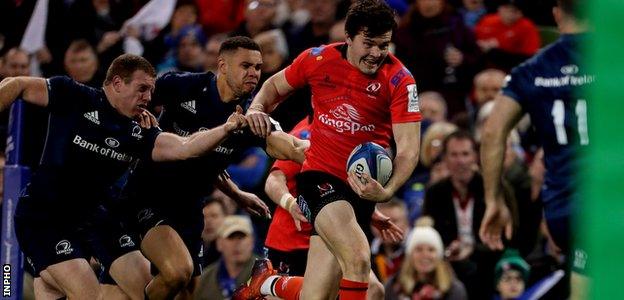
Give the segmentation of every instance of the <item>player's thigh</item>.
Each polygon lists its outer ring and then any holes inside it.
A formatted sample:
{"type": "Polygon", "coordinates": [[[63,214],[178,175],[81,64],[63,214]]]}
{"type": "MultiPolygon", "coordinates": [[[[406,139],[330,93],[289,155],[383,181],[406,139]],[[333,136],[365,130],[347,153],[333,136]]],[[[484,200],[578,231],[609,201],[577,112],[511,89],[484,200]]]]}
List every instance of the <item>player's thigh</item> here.
{"type": "Polygon", "coordinates": [[[36,277],[33,282],[35,299],[49,300],[55,300],[64,297],[64,295],[61,291],[45,281],[40,277],[36,277]]]}
{"type": "MultiPolygon", "coordinates": [[[[320,211],[316,218],[314,226],[316,231],[326,244],[328,248],[334,255],[340,264],[343,271],[346,276],[346,271],[357,267],[352,264],[355,263],[370,261],[370,250],[366,237],[358,223],[353,209],[350,203],[346,201],[335,201],[324,206],[320,211]]],[[[367,271],[363,275],[368,276],[368,270],[364,270],[367,271]]]]}
{"type": "Polygon", "coordinates": [[[577,272],[572,271],[570,278],[571,287],[571,291],[570,300],[584,300],[589,299],[589,288],[590,280],[587,276],[577,272]]]}
{"type": "Polygon", "coordinates": [[[109,273],[121,289],[132,299],[142,299],[144,296],[144,289],[152,278],[149,267],[150,267],[149,261],[142,255],[140,251],[136,250],[125,254],[113,261],[110,268],[109,273]]]}
{"type": "Polygon", "coordinates": [[[160,225],[152,228],[145,235],[141,243],[141,249],[144,255],[162,272],[168,269],[177,269],[181,268],[190,269],[192,273],[193,263],[192,258],[184,242],[178,233],[169,225],[160,225]]]}
{"type": "Polygon", "coordinates": [[[82,258],[76,258],[48,266],[45,271],[47,271],[58,285],[61,290],[68,298],[87,299],[98,299],[100,296],[100,285],[95,274],[87,261],[82,258]]]}
{"type": "Polygon", "coordinates": [[[321,299],[336,299],[338,292],[340,279],[342,278],[342,273],[337,260],[319,236],[315,235],[310,238],[310,246],[304,279],[300,299],[304,300],[321,299]]]}

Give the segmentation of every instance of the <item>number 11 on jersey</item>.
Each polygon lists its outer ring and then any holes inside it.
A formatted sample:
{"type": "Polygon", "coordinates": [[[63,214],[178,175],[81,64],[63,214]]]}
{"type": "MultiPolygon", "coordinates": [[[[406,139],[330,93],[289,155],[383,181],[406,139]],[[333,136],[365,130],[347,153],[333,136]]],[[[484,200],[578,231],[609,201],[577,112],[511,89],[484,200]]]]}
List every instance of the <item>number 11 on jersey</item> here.
{"type": "MultiPolygon", "coordinates": [[[[557,98],[554,102],[551,114],[552,114],[556,133],[557,140],[560,145],[568,145],[568,140],[564,125],[565,117],[565,106],[563,101],[557,98]]],[[[587,116],[587,107],[586,100],[580,99],[576,102],[575,113],[577,117],[577,128],[579,136],[579,143],[582,145],[588,145],[589,143],[587,116]]]]}

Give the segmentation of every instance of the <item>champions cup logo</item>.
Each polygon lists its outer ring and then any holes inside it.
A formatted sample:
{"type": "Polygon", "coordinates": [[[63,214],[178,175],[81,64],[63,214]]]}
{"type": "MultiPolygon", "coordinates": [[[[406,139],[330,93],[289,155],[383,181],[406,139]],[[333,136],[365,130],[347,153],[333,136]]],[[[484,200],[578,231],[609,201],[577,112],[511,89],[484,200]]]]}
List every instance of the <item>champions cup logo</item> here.
{"type": "Polygon", "coordinates": [[[319,121],[326,125],[330,126],[335,128],[337,132],[349,132],[354,135],[358,131],[364,131],[368,132],[376,130],[374,124],[365,125],[359,124],[361,117],[354,107],[348,104],[344,103],[328,111],[330,115],[326,114],[321,114],[319,117],[319,121]]]}

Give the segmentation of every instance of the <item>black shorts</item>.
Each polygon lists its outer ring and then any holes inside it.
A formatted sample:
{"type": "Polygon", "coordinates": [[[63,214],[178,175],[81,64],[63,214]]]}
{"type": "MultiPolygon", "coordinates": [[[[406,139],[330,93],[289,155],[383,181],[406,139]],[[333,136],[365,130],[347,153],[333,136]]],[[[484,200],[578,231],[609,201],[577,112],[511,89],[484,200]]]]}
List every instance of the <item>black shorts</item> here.
{"type": "Polygon", "coordinates": [[[45,270],[48,266],[73,259],[82,258],[88,261],[94,256],[108,270],[113,261],[124,254],[138,249],[138,245],[127,230],[122,225],[117,216],[110,214],[102,207],[94,208],[85,208],[80,214],[78,210],[72,212],[64,211],[49,211],[45,214],[32,209],[37,206],[33,199],[28,196],[22,196],[18,205],[18,212],[14,217],[16,236],[27,261],[34,271],[33,276],[38,277],[41,271],[45,270]]]}
{"type": "MultiPolygon", "coordinates": [[[[314,225],[316,217],[323,207],[333,202],[341,200],[346,200],[353,207],[357,222],[365,233],[370,231],[371,218],[375,208],[376,203],[361,198],[353,191],[349,185],[340,179],[332,175],[318,171],[306,171],[297,175],[296,179],[297,183],[297,190],[299,194],[298,204],[308,220],[314,225]]],[[[312,235],[318,235],[313,226],[312,235]]]]}
{"type": "MultiPolygon", "coordinates": [[[[204,226],[204,220],[202,210],[202,203],[201,199],[196,198],[195,201],[179,195],[175,197],[167,197],[167,199],[142,197],[131,199],[134,203],[134,211],[132,225],[142,238],[151,229],[160,225],[167,225],[171,227],[179,234],[191,256],[194,268],[193,272],[193,276],[200,276],[204,266],[203,261],[203,241],[201,236],[204,226]],[[180,201],[186,201],[181,204],[180,201]]],[[[158,274],[157,268],[152,263],[152,275],[158,274]]]]}
{"type": "Polygon", "coordinates": [[[274,249],[267,247],[268,251],[268,258],[271,262],[274,268],[281,273],[285,273],[291,276],[304,276],[305,271],[307,262],[308,249],[297,250],[286,252],[274,249]]]}

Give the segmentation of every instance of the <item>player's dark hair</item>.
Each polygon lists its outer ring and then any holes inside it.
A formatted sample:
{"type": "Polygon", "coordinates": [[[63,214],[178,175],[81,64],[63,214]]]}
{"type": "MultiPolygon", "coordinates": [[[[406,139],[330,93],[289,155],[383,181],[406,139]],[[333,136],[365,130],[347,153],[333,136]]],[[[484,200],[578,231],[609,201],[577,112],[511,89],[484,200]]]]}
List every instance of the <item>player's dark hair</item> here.
{"type": "Polygon", "coordinates": [[[578,19],[584,19],[584,15],[582,13],[580,9],[580,7],[583,3],[582,2],[584,1],[580,0],[557,0],[557,4],[562,11],[567,15],[572,16],[578,19]]]}
{"type": "Polygon", "coordinates": [[[397,25],[395,18],[395,13],[383,0],[358,0],[351,5],[347,13],[345,24],[345,30],[347,35],[352,38],[361,32],[368,37],[376,37],[396,29],[397,25]]]}
{"type": "Polygon", "coordinates": [[[476,152],[478,152],[476,140],[474,138],[468,131],[464,130],[459,130],[450,134],[444,139],[443,144],[441,155],[442,156],[446,155],[448,149],[448,145],[450,141],[454,139],[457,140],[468,140],[470,141],[472,145],[472,149],[476,152]]]}
{"type": "Polygon", "coordinates": [[[138,70],[144,71],[148,75],[155,78],[156,76],[156,72],[153,66],[143,57],[131,54],[123,54],[114,59],[107,71],[106,76],[104,83],[106,85],[110,84],[115,76],[118,76],[122,78],[126,84],[130,82],[132,78],[132,74],[138,70]]]}
{"type": "Polygon", "coordinates": [[[248,37],[242,36],[235,36],[226,39],[221,45],[218,55],[222,55],[223,53],[236,51],[239,48],[241,48],[249,50],[253,50],[261,52],[260,46],[252,39],[248,37]]]}

